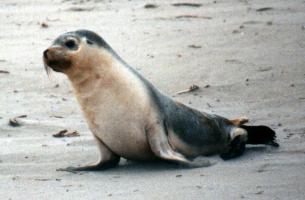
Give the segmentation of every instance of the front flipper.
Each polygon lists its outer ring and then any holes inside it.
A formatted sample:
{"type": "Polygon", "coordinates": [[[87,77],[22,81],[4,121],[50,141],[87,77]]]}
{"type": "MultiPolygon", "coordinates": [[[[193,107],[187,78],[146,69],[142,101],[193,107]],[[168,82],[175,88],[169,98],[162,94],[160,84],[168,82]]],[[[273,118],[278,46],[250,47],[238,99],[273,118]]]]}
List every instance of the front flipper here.
{"type": "Polygon", "coordinates": [[[111,160],[103,161],[101,160],[96,163],[87,165],[85,166],[74,167],[72,166],[65,168],[59,168],[55,170],[57,171],[66,171],[70,172],[87,171],[94,171],[105,170],[114,167],[119,163],[120,159],[120,157],[117,157],[111,160]]]}
{"type": "Polygon", "coordinates": [[[120,159],[120,157],[115,154],[100,140],[96,137],[95,138],[97,142],[100,153],[100,157],[99,161],[93,164],[88,165],[84,166],[74,167],[60,168],[55,171],[66,171],[70,172],[85,171],[90,171],[105,170],[114,167],[119,163],[120,159]]]}
{"type": "Polygon", "coordinates": [[[201,160],[200,163],[196,162],[193,162],[180,153],[173,150],[169,143],[168,138],[166,132],[166,127],[164,122],[160,123],[161,122],[156,122],[151,125],[146,131],[148,139],[151,149],[156,156],[162,159],[174,162],[189,167],[197,167],[210,166],[211,164],[209,161],[205,160],[201,160]]]}

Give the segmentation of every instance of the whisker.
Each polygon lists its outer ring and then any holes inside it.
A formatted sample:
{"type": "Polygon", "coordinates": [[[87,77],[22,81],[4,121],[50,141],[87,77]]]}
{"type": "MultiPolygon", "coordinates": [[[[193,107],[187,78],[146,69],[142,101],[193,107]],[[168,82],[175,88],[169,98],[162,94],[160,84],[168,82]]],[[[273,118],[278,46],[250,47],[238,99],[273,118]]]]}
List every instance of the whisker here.
{"type": "Polygon", "coordinates": [[[51,69],[44,61],[44,66],[47,76],[50,78],[51,69]]]}

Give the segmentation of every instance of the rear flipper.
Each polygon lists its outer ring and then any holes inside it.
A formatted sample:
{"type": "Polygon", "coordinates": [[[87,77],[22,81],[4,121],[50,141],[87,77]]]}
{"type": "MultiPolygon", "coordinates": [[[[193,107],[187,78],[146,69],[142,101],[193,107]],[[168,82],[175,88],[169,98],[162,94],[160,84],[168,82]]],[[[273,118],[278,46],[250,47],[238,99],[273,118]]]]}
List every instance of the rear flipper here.
{"type": "Polygon", "coordinates": [[[261,144],[270,145],[275,147],[279,147],[279,144],[275,141],[276,139],[276,133],[270,128],[266,126],[249,126],[241,125],[240,127],[246,130],[247,132],[247,136],[248,138],[246,143],[249,144],[261,144]]]}
{"type": "Polygon", "coordinates": [[[245,138],[242,135],[238,135],[232,140],[230,144],[227,152],[220,154],[220,156],[223,160],[227,160],[241,156],[244,153],[246,144],[245,138]]]}
{"type": "Polygon", "coordinates": [[[245,129],[238,127],[233,127],[230,131],[230,135],[231,141],[227,148],[226,149],[220,156],[223,160],[226,160],[238,157],[242,155],[244,153],[247,140],[247,132],[245,129]]]}
{"type": "Polygon", "coordinates": [[[238,157],[242,155],[245,150],[246,143],[247,144],[261,144],[270,145],[278,148],[279,144],[275,141],[276,137],[276,133],[270,128],[266,126],[250,126],[240,125],[240,128],[236,127],[231,130],[231,136],[232,140],[230,144],[229,145],[228,150],[220,155],[220,157],[224,160],[226,160],[238,157]]]}

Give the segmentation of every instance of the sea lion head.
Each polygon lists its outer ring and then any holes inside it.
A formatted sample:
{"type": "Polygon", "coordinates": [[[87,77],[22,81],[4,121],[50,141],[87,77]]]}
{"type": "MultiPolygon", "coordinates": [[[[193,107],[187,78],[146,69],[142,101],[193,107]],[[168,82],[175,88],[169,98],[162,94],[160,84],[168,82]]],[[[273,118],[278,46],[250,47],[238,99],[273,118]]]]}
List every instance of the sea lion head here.
{"type": "Polygon", "coordinates": [[[109,45],[97,34],[91,31],[87,30],[76,30],[78,31],[68,32],[63,34],[56,38],[50,47],[46,49],[43,53],[43,61],[48,75],[51,69],[57,72],[61,72],[67,74],[68,76],[75,73],[82,74],[88,71],[92,70],[93,67],[99,64],[107,61],[107,53],[111,49],[109,45]]]}

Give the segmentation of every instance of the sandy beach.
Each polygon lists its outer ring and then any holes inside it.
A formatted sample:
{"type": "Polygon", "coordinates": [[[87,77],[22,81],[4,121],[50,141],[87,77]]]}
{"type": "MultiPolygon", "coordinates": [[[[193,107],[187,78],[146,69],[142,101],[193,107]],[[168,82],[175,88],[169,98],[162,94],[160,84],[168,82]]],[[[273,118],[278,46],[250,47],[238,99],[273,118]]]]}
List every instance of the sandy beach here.
{"type": "Polygon", "coordinates": [[[1,0],[0,5],[0,194],[0,199],[8,200],[27,199],[87,199],[147,200],[164,199],[168,200],[237,199],[254,199],[301,200],[305,198],[305,2],[301,0],[288,1],[282,0],[204,0],[200,1],[162,0],[143,1],[113,0],[38,0],[1,0]],[[209,167],[190,169],[179,168],[165,163],[140,163],[127,161],[122,159],[118,167],[105,171],[80,173],[58,172],[57,168],[93,162],[97,159],[98,153],[92,136],[85,122],[68,80],[64,75],[57,73],[47,76],[42,63],[42,53],[59,34],[78,29],[90,29],[100,34],[124,60],[136,69],[165,93],[177,100],[197,109],[231,118],[246,116],[250,119],[250,124],[264,124],[273,128],[277,133],[280,147],[250,146],[242,157],[228,161],[223,161],[217,156],[210,157],[216,164],[209,167]],[[56,138],[51,135],[65,129],[78,132],[81,136],[56,138]],[[199,86],[199,90],[182,94],[176,92],[189,88],[192,84],[199,86]],[[17,119],[20,126],[9,125],[9,120],[22,115],[27,115],[17,119]],[[190,5],[180,4],[184,2],[194,3],[190,5]]]}

